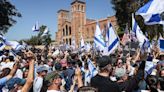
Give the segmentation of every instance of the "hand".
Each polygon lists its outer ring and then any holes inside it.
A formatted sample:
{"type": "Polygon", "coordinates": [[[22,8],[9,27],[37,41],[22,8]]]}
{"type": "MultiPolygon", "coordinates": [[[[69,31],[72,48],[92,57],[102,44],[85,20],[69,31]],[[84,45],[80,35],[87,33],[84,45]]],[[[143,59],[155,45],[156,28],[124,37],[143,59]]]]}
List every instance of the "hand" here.
{"type": "Polygon", "coordinates": [[[66,50],[64,53],[64,54],[66,58],[69,54],[66,50]]]}
{"type": "Polygon", "coordinates": [[[34,60],[35,60],[35,55],[30,51],[29,50],[26,54],[27,58],[29,61],[34,60]]]}
{"type": "Polygon", "coordinates": [[[77,76],[81,76],[81,70],[78,66],[75,71],[75,73],[77,76]]]}
{"type": "Polygon", "coordinates": [[[16,56],[15,61],[15,62],[19,62],[20,61],[20,57],[18,56],[16,56]]]}

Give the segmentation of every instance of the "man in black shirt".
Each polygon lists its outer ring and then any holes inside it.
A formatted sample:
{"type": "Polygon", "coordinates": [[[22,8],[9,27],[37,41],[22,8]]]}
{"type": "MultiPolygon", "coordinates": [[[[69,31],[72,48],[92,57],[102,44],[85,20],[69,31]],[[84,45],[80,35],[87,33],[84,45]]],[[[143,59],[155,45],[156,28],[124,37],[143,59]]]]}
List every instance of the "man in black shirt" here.
{"type": "Polygon", "coordinates": [[[135,89],[136,88],[140,80],[143,78],[144,74],[145,63],[143,60],[138,70],[138,72],[135,77],[131,79],[121,83],[118,83],[111,81],[109,77],[112,72],[112,65],[111,61],[108,56],[103,56],[101,57],[96,60],[99,66],[100,70],[100,71],[96,76],[91,79],[91,86],[97,88],[98,90],[98,92],[122,92],[120,91],[132,92],[134,88],[135,89]]]}

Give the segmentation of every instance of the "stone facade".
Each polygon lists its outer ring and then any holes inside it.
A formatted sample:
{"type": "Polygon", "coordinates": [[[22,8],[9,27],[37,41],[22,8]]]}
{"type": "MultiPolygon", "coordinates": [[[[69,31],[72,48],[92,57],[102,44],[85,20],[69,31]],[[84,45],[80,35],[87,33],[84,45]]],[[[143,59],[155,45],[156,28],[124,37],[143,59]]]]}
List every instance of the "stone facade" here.
{"type": "MultiPolygon", "coordinates": [[[[70,11],[61,9],[61,10],[58,11],[58,31],[56,33],[56,41],[58,45],[63,44],[67,44],[71,45],[72,44],[72,40],[75,39],[76,46],[77,45],[79,45],[81,36],[82,35],[85,42],[93,43],[95,30],[97,21],[92,19],[87,19],[86,16],[86,3],[78,0],[75,0],[75,1],[71,3],[71,9],[70,11]]],[[[104,30],[106,28],[107,24],[108,20],[109,21],[117,31],[118,27],[116,20],[117,21],[115,16],[111,16],[106,18],[98,20],[101,30],[104,30]]],[[[105,31],[102,32],[105,33],[105,31]]]]}

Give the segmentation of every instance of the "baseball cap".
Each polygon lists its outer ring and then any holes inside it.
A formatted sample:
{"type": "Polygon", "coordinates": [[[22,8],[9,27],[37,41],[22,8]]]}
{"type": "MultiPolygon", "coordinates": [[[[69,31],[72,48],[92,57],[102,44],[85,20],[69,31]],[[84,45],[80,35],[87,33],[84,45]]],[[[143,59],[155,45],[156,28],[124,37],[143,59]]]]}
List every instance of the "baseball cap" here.
{"type": "Polygon", "coordinates": [[[53,71],[55,72],[52,72],[46,75],[48,76],[45,76],[45,80],[50,82],[54,80],[54,79],[61,78],[62,78],[59,72],[53,71]]]}
{"type": "Polygon", "coordinates": [[[38,72],[48,71],[47,67],[42,65],[43,66],[39,66],[37,69],[37,73],[38,72]]]}
{"type": "Polygon", "coordinates": [[[103,57],[99,57],[96,59],[96,63],[97,62],[99,67],[102,68],[108,65],[108,64],[112,64],[111,60],[109,56],[101,56],[103,57]]]}
{"type": "Polygon", "coordinates": [[[123,68],[116,68],[115,72],[115,76],[118,78],[119,78],[125,75],[126,74],[126,70],[123,68]]]}

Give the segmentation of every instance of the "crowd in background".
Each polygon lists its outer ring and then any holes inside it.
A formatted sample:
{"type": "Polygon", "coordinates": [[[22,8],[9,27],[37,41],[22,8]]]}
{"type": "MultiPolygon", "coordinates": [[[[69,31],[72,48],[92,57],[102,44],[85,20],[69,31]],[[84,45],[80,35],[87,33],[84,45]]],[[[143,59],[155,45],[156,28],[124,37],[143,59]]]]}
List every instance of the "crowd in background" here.
{"type": "Polygon", "coordinates": [[[122,50],[123,49],[119,49],[114,53],[109,56],[104,56],[100,54],[95,54],[88,52],[84,52],[68,50],[63,50],[53,48],[49,48],[39,49],[33,47],[27,50],[22,50],[18,52],[13,54],[11,50],[5,50],[0,51],[0,92],[160,92],[164,91],[164,53],[159,52],[158,48],[151,49],[151,53],[141,53],[140,49],[137,49],[134,54],[128,53],[124,54],[122,50]]]}

